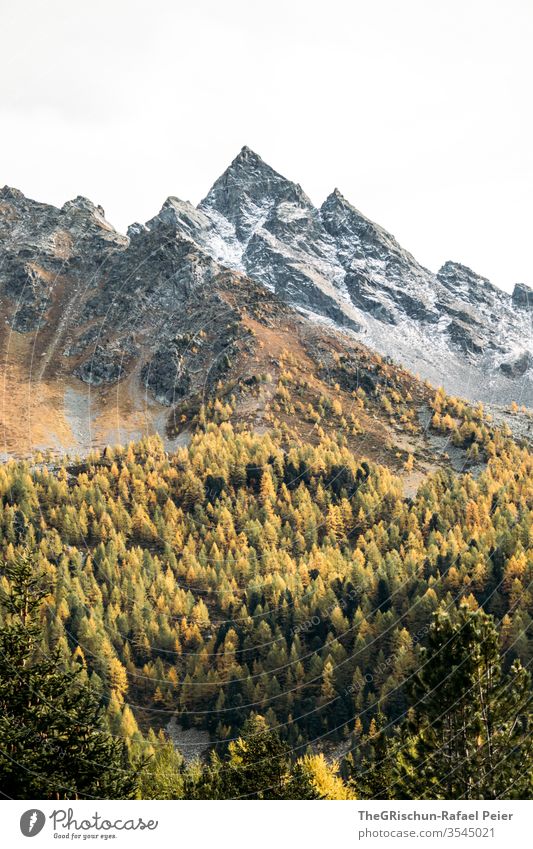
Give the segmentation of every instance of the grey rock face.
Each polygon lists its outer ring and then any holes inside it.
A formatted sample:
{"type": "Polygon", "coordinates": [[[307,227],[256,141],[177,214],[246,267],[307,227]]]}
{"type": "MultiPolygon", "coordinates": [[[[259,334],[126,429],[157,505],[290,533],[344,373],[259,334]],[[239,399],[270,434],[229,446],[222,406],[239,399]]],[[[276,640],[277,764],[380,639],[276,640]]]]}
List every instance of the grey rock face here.
{"type": "Polygon", "coordinates": [[[492,305],[503,293],[486,278],[479,275],[466,266],[448,260],[437,273],[437,278],[457,299],[462,299],[468,303],[492,305]]]}
{"type": "Polygon", "coordinates": [[[476,334],[467,323],[458,319],[453,319],[447,327],[447,332],[454,343],[463,351],[468,354],[471,353],[479,354],[483,352],[484,347],[482,337],[476,334]]]}
{"type": "Polygon", "coordinates": [[[186,370],[183,356],[179,352],[179,346],[171,342],[158,350],[150,361],[144,365],[141,374],[144,385],[149,389],[160,403],[169,406],[184,397],[190,389],[191,383],[190,376],[186,370]]]}
{"type": "Polygon", "coordinates": [[[522,377],[533,365],[533,357],[529,352],[525,352],[513,362],[503,362],[500,366],[501,371],[508,377],[513,378],[522,377]]]}
{"type": "Polygon", "coordinates": [[[525,284],[516,284],[512,296],[513,304],[518,307],[529,311],[533,311],[533,289],[525,284]]]}
{"type": "Polygon", "coordinates": [[[1,273],[5,280],[5,292],[15,303],[15,310],[9,320],[10,326],[15,330],[23,333],[37,329],[46,324],[46,312],[51,303],[51,284],[45,273],[41,273],[38,267],[7,254],[5,258],[5,263],[1,273]]]}
{"type": "Polygon", "coordinates": [[[86,383],[95,386],[100,386],[104,384],[114,383],[120,379],[125,373],[124,361],[124,351],[119,349],[113,352],[102,347],[98,346],[90,357],[84,361],[81,365],[74,369],[74,374],[86,383]]]}

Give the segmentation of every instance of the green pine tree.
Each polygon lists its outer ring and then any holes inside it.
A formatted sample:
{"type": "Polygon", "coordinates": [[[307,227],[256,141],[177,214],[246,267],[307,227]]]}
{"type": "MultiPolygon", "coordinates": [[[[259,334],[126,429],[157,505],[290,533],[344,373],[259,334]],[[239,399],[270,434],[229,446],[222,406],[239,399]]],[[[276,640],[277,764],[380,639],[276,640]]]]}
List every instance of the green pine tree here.
{"type": "Polygon", "coordinates": [[[0,790],[6,797],[22,799],[113,798],[132,798],[136,791],[136,777],[128,763],[125,745],[111,737],[104,729],[101,709],[90,688],[80,683],[80,672],[66,670],[57,652],[45,656],[41,649],[43,633],[40,618],[41,602],[47,594],[42,575],[36,573],[30,552],[22,551],[12,563],[4,564],[2,571],[9,582],[9,591],[0,593],[0,603],[4,610],[5,622],[0,632],[0,790]]]}
{"type": "Polygon", "coordinates": [[[531,798],[533,751],[531,736],[531,700],[529,675],[517,660],[508,673],[504,672],[497,630],[493,618],[480,609],[473,611],[463,604],[452,616],[441,610],[436,613],[429,632],[429,645],[421,654],[420,669],[411,693],[412,707],[406,721],[398,731],[390,749],[375,767],[377,771],[389,770],[393,762],[395,778],[389,778],[391,798],[455,799],[531,798]]]}

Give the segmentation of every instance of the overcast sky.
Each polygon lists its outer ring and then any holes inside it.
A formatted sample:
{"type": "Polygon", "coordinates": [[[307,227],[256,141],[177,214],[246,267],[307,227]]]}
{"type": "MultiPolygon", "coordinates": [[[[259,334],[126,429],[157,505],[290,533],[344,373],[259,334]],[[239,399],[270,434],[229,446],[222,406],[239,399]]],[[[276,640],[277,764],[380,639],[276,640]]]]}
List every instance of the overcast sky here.
{"type": "Polygon", "coordinates": [[[533,0],[285,0],[142,0],[0,0],[0,181],[21,189],[31,197],[58,205],[81,193],[105,208],[108,219],[118,228],[153,217],[169,194],[197,203],[245,143],[279,171],[300,184],[318,205],[336,185],[356,207],[391,231],[420,261],[435,271],[447,258],[463,262],[509,290],[518,281],[533,283],[532,251],[533,141],[532,96],[533,66],[533,0]]]}

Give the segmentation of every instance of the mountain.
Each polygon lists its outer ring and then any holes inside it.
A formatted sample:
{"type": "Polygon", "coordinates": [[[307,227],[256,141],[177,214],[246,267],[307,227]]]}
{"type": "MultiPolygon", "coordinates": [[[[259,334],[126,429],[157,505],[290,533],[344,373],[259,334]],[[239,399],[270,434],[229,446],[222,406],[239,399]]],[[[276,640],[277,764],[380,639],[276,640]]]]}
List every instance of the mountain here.
{"type": "MultiPolygon", "coordinates": [[[[319,398],[339,357],[350,393],[366,380],[382,382],[413,386],[413,379],[389,362],[385,377],[379,354],[460,396],[501,404],[532,404],[531,289],[521,283],[510,296],[460,264],[448,262],[436,275],[424,268],[382,228],[367,220],[336,189],[317,210],[300,186],[282,177],[248,148],[243,149],[197,207],[170,196],[159,213],[145,224],[131,224],[125,237],[107,222],[103,209],[81,196],[59,208],[30,200],[15,188],[0,189],[0,348],[3,362],[2,449],[6,455],[42,448],[70,450],[136,438],[148,431],[163,432],[174,445],[204,402],[233,396],[234,415],[266,427],[268,379],[258,392],[259,375],[279,376],[281,355],[291,351],[301,371],[309,370],[309,388],[319,398]]],[[[424,384],[416,383],[419,397],[424,397],[424,384]]]]}

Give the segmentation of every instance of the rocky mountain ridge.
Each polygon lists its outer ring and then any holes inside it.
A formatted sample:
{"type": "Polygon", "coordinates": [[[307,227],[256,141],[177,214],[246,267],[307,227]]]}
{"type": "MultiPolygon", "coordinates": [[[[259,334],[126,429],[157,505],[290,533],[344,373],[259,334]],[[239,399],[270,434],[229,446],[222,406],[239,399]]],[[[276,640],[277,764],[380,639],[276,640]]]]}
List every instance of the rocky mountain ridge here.
{"type": "Polygon", "coordinates": [[[251,380],[264,358],[259,349],[274,331],[288,340],[299,333],[359,351],[361,343],[456,394],[501,405],[513,401],[532,406],[531,289],[521,283],[510,296],[460,264],[448,262],[436,275],[421,266],[391,235],[358,212],[336,189],[317,210],[300,186],[285,179],[245,147],[197,207],[170,196],[159,213],[145,224],[131,224],[126,235],[119,234],[106,220],[103,209],[81,196],[59,208],[30,200],[14,188],[0,189],[0,340],[4,369],[4,453],[20,440],[20,422],[29,421],[32,445],[47,445],[50,431],[58,442],[74,431],[78,445],[93,440],[95,427],[103,441],[112,429],[109,419],[119,420],[118,439],[143,432],[148,413],[157,431],[168,426],[167,412],[188,399],[208,396],[222,379],[251,380]],[[49,408],[53,423],[42,411],[49,408]]]}
{"type": "Polygon", "coordinates": [[[459,263],[447,262],[435,275],[421,265],[388,232],[365,217],[335,189],[317,210],[299,185],[284,179],[247,147],[242,150],[197,208],[171,197],[148,227],[156,228],[160,217],[172,215],[176,230],[191,239],[221,263],[248,274],[294,306],[353,330],[364,343],[450,391],[465,394],[471,399],[506,403],[513,399],[531,405],[533,394],[532,369],[532,289],[519,283],[511,296],[459,263]]]}

